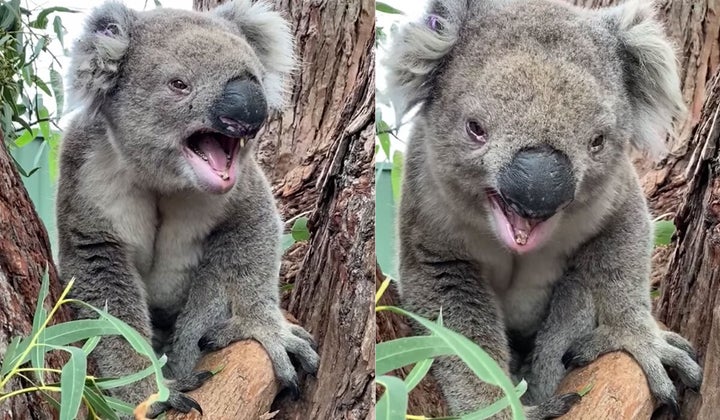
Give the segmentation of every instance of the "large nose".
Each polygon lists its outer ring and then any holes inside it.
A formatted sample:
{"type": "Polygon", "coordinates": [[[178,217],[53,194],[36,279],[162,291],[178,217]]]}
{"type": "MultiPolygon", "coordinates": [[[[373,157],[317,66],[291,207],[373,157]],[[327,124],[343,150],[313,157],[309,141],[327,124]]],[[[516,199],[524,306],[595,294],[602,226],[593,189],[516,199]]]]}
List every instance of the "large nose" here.
{"type": "Polygon", "coordinates": [[[521,217],[544,220],[548,219],[574,198],[575,188],[575,181],[571,163],[566,154],[548,146],[543,146],[520,150],[508,165],[501,170],[497,179],[499,192],[506,203],[521,217]]]}
{"type": "Polygon", "coordinates": [[[212,118],[214,126],[226,135],[237,137],[252,137],[259,131],[267,116],[267,103],[261,87],[259,83],[249,78],[232,79],[227,83],[221,95],[215,102],[212,108],[212,118]]]}

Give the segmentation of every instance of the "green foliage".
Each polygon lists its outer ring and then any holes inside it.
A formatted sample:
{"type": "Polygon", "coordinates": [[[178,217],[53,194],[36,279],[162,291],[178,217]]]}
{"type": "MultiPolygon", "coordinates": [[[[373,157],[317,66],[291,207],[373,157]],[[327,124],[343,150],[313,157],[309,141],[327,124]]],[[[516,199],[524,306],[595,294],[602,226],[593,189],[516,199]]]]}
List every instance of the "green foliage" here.
{"type": "Polygon", "coordinates": [[[307,225],[308,221],[307,217],[302,216],[295,219],[291,228],[290,233],[284,234],[281,241],[281,245],[283,252],[288,250],[291,246],[297,242],[309,240],[310,236],[310,233],[307,225]]]}
{"type": "Polygon", "coordinates": [[[103,390],[128,385],[154,374],[158,390],[158,401],[165,401],[170,393],[164,382],[161,369],[167,358],[157,358],[151,346],[144,337],[124,322],[104,311],[83,302],[65,298],[73,284],[72,279],[49,312],[45,309],[44,303],[49,293],[49,279],[47,272],[43,277],[31,331],[28,337],[14,337],[7,348],[0,366],[0,405],[4,400],[29,392],[40,392],[57,409],[61,420],[75,419],[82,405],[87,407],[90,419],[117,419],[119,414],[132,414],[133,406],[127,403],[104,395],[103,390]],[[129,342],[135,351],[149,359],[151,366],[144,370],[121,378],[97,378],[87,374],[87,359],[102,337],[111,335],[119,335],[129,342]],[[54,315],[63,304],[82,305],[100,315],[97,319],[76,320],[48,326],[54,315]],[[69,359],[60,370],[47,368],[45,364],[45,357],[50,350],[69,353],[69,359]],[[5,393],[5,388],[13,378],[23,378],[30,386],[5,393]],[[45,383],[46,374],[60,374],[60,383],[45,383]],[[55,400],[49,393],[60,393],[60,401],[55,400]],[[74,347],[73,343],[84,342],[83,347],[74,347]]]}
{"type": "MultiPolygon", "coordinates": [[[[376,416],[379,420],[406,419],[423,419],[423,416],[413,416],[406,414],[408,394],[422,379],[428,372],[435,358],[441,356],[458,356],[483,382],[500,387],[504,391],[505,396],[489,406],[457,418],[464,420],[489,418],[508,407],[512,410],[514,419],[525,419],[520,398],[527,388],[524,381],[515,386],[497,363],[481,348],[469,339],[443,326],[441,316],[436,323],[400,308],[387,306],[378,306],[375,311],[390,311],[410,318],[430,331],[430,335],[396,339],[376,344],[376,366],[377,382],[385,390],[376,407],[376,416]],[[415,365],[404,381],[388,374],[392,371],[413,364],[415,365]]],[[[386,279],[377,294],[376,304],[389,283],[390,279],[386,279]]]]}
{"type": "Polygon", "coordinates": [[[664,220],[656,220],[654,223],[654,244],[656,247],[661,246],[666,246],[670,244],[673,236],[676,230],[674,223],[672,221],[664,220]]]}
{"type": "MultiPolygon", "coordinates": [[[[51,7],[35,10],[30,10],[20,6],[20,0],[0,1],[0,101],[2,108],[0,115],[0,126],[9,147],[22,147],[37,137],[48,143],[51,151],[49,155],[51,176],[56,172],[55,165],[57,145],[60,136],[57,124],[62,114],[64,99],[62,77],[56,68],[61,64],[49,48],[56,40],[64,50],[64,38],[65,30],[59,13],[72,13],[76,11],[63,7],[51,7]],[[41,58],[50,60],[48,79],[43,79],[38,73],[38,63],[41,58]],[[52,116],[43,103],[43,95],[54,97],[56,111],[52,116]],[[50,18],[54,15],[51,29],[50,18]],[[20,144],[15,142],[21,138],[20,144]]],[[[28,170],[18,167],[22,175],[26,177],[32,175],[37,169],[28,170]]]]}

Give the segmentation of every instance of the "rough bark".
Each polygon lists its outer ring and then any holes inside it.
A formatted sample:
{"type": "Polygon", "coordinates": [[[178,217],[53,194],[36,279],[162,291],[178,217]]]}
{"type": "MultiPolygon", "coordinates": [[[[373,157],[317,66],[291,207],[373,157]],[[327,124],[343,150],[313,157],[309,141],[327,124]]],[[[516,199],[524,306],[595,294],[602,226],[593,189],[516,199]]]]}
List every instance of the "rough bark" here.
{"type": "Polygon", "coordinates": [[[671,259],[668,273],[663,285],[658,307],[658,317],[671,329],[679,332],[691,341],[698,351],[699,358],[704,368],[705,381],[701,390],[702,398],[693,391],[686,390],[681,393],[683,418],[697,418],[699,412],[709,413],[706,403],[717,409],[717,401],[713,401],[707,396],[720,394],[720,386],[716,377],[720,371],[720,360],[709,352],[711,345],[717,347],[719,318],[717,314],[720,307],[720,218],[720,177],[718,173],[719,146],[718,115],[720,111],[720,75],[716,74],[708,89],[709,94],[702,111],[700,121],[688,145],[690,158],[688,168],[689,179],[687,190],[675,220],[678,229],[677,244],[671,259]]]}
{"type": "MultiPolygon", "coordinates": [[[[299,401],[278,400],[272,410],[279,410],[276,418],[337,418],[362,419],[372,416],[375,332],[372,305],[374,270],[374,194],[372,164],[374,141],[374,2],[367,0],[347,2],[303,2],[275,0],[275,7],[291,22],[296,40],[296,53],[300,66],[290,83],[291,105],[281,115],[269,122],[259,138],[258,158],[273,186],[281,212],[286,219],[302,214],[308,215],[311,238],[309,242],[295,245],[286,255],[283,264],[283,281],[293,286],[284,301],[289,310],[317,339],[321,362],[316,378],[304,377],[299,401]]],[[[215,0],[196,0],[194,6],[200,10],[222,2],[215,0]]]]}
{"type": "MultiPolygon", "coordinates": [[[[37,214],[23,185],[20,177],[6,149],[2,133],[0,133],[0,360],[3,359],[7,346],[14,336],[27,336],[31,330],[39,290],[42,279],[47,267],[50,283],[50,296],[45,305],[49,309],[60,294],[61,288],[52,259],[49,240],[45,229],[37,214]]],[[[8,400],[0,404],[0,419],[41,419],[52,418],[52,409],[38,393],[26,393],[8,400]]],[[[0,393],[4,393],[29,386],[27,382],[14,379],[0,393]]],[[[51,354],[46,361],[48,367],[58,368],[62,359],[51,354]]],[[[62,309],[53,317],[56,322],[69,321],[69,312],[62,309]]]]}

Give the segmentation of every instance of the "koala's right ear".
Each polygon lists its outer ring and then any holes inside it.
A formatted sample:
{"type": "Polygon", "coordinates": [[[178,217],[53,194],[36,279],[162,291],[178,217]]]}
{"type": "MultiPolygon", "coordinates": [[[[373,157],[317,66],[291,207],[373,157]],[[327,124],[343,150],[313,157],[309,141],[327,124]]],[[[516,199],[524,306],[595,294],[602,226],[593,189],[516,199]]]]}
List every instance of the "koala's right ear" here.
{"type": "Polygon", "coordinates": [[[464,0],[434,0],[429,5],[424,20],[407,24],[396,34],[387,56],[383,63],[388,71],[386,92],[395,110],[397,123],[414,106],[427,100],[432,93],[435,78],[445,59],[457,42],[461,26],[468,12],[468,2],[464,0]]]}
{"type": "Polygon", "coordinates": [[[123,61],[129,46],[132,28],[137,16],[135,12],[119,2],[110,1],[93,10],[86,22],[84,31],[74,45],[71,57],[69,76],[70,80],[69,97],[68,103],[71,108],[84,107],[93,115],[98,111],[105,99],[116,87],[123,61]]]}

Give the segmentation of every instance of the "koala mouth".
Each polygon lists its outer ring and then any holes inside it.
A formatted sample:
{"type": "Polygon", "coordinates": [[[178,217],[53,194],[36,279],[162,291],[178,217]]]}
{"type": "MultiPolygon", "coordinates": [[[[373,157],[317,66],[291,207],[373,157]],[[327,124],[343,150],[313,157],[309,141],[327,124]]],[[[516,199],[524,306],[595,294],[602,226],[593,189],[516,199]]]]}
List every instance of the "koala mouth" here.
{"type": "Polygon", "coordinates": [[[520,254],[526,253],[537,248],[545,242],[554,224],[554,218],[543,220],[522,217],[511,208],[497,191],[488,189],[487,194],[491,207],[496,229],[501,239],[510,250],[520,254]]]}
{"type": "Polygon", "coordinates": [[[246,139],[227,136],[218,132],[206,131],[200,131],[191,135],[185,143],[184,154],[201,182],[212,193],[224,193],[230,190],[236,182],[237,172],[236,168],[239,152],[245,145],[246,139]]]}

